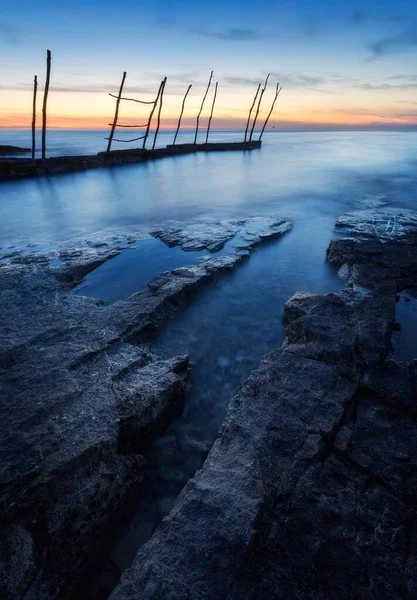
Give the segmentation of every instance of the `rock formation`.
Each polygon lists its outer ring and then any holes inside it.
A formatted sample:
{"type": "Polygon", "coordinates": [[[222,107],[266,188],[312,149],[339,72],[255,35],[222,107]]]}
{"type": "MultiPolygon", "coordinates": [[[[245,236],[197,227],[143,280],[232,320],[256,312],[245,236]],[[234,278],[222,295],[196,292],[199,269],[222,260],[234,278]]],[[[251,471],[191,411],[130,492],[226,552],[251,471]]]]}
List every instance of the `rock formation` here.
{"type": "MultiPolygon", "coordinates": [[[[0,355],[1,415],[0,521],[2,533],[0,544],[0,596],[8,600],[36,600],[66,597],[88,563],[120,503],[141,478],[144,464],[143,450],[161,433],[182,407],[187,391],[188,358],[184,355],[165,361],[149,353],[145,343],[176,310],[222,271],[230,269],[246,257],[251,247],[265,238],[286,231],[290,224],[280,222],[258,225],[259,235],[247,240],[244,249],[204,260],[201,264],[164,273],[128,300],[105,307],[102,302],[71,294],[70,290],[89,272],[122,250],[120,246],[98,244],[46,254],[13,252],[3,258],[0,268],[0,313],[2,332],[0,355]]],[[[241,222],[234,235],[253,224],[250,219],[241,222]]]]}
{"type": "Polygon", "coordinates": [[[395,325],[395,295],[400,289],[415,289],[417,282],[417,218],[415,214],[364,213],[344,216],[336,225],[342,237],[333,240],[328,249],[328,261],[342,269],[348,279],[347,287],[338,294],[320,296],[298,293],[285,304],[286,338],[283,347],[268,354],[232,400],[226,420],[204,466],[185,487],[171,513],[162,522],[149,542],[139,551],[131,568],[125,573],[110,600],[179,600],[312,599],[417,598],[417,539],[416,535],[417,453],[417,384],[415,363],[401,365],[390,359],[391,335],[395,325]]]}

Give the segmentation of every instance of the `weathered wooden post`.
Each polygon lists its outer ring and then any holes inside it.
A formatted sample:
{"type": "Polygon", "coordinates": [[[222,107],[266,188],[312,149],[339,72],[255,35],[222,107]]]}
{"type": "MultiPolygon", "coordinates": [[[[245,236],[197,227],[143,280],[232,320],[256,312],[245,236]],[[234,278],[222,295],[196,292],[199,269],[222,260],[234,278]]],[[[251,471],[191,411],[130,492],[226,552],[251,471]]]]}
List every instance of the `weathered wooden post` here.
{"type": "Polygon", "coordinates": [[[272,113],[278,96],[282,90],[282,86],[280,89],[278,81],[276,88],[275,95],[271,108],[265,121],[259,137],[259,141],[261,141],[261,139],[267,124],[272,113]]]}
{"type": "Polygon", "coordinates": [[[152,151],[155,147],[156,141],[158,134],[160,126],[161,115],[163,99],[163,95],[166,83],[167,77],[165,77],[162,84],[160,96],[160,103],[158,113],[157,122],[157,126],[154,137],[152,149],[152,151]]]}
{"type": "Polygon", "coordinates": [[[211,123],[213,115],[214,108],[216,99],[218,86],[218,82],[217,81],[215,85],[215,89],[212,106],[207,129],[206,140],[206,145],[208,142],[208,140],[211,123]]]}
{"type": "Polygon", "coordinates": [[[195,133],[194,142],[192,143],[196,144],[197,140],[199,125],[199,121],[201,114],[211,83],[211,82],[213,75],[213,71],[211,71],[211,73],[206,91],[201,104],[200,110],[197,116],[196,129],[195,133]]]}
{"type": "Polygon", "coordinates": [[[266,78],[264,86],[262,89],[260,94],[256,112],[252,126],[251,133],[250,132],[249,142],[251,142],[256,123],[260,108],[263,95],[266,89],[268,81],[270,74],[268,74],[266,78]]]}
{"type": "Polygon", "coordinates": [[[121,98],[126,77],[127,73],[123,72],[122,80],[116,102],[115,114],[113,122],[111,131],[108,139],[107,152],[110,152],[111,148],[111,146],[118,118],[119,108],[121,98]]]}
{"type": "Polygon", "coordinates": [[[37,81],[37,77],[35,74],[34,79],[33,100],[32,123],[32,162],[34,163],[35,161],[36,143],[36,102],[38,82],[37,81]]]}
{"type": "Polygon", "coordinates": [[[148,121],[146,131],[144,137],[143,145],[143,149],[147,148],[146,147],[146,141],[149,135],[149,132],[154,112],[156,108],[159,98],[162,89],[166,80],[166,77],[165,79],[161,81],[155,101],[154,100],[153,105],[148,121]]]}
{"type": "Polygon", "coordinates": [[[178,122],[177,130],[176,131],[173,142],[173,145],[175,145],[178,134],[180,127],[181,122],[184,110],[185,104],[186,99],[192,87],[192,85],[190,84],[186,92],[183,100],[182,105],[180,116],[178,122]]]}
{"type": "Polygon", "coordinates": [[[252,111],[255,105],[256,101],[261,85],[262,84],[259,84],[252,104],[250,109],[248,117],[245,131],[244,142],[248,141],[247,140],[247,135],[251,117],[252,111]]]}
{"type": "Polygon", "coordinates": [[[49,90],[50,79],[51,61],[51,51],[47,49],[47,62],[46,81],[45,85],[43,102],[42,117],[42,161],[45,161],[46,155],[46,134],[47,112],[47,101],[49,90]]]}

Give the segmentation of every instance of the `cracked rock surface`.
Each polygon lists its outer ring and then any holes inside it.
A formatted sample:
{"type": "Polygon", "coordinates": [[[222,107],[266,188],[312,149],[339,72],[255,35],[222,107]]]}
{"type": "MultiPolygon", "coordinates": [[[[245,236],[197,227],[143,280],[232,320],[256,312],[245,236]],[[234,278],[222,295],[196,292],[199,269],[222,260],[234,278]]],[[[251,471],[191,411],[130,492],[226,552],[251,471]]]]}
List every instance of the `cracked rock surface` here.
{"type": "MultiPolygon", "coordinates": [[[[176,269],[164,273],[152,281],[146,290],[135,294],[130,299],[105,306],[100,301],[71,294],[70,290],[89,272],[121,251],[120,244],[99,243],[47,254],[13,252],[3,257],[0,267],[0,316],[2,324],[0,351],[0,418],[2,460],[0,470],[0,596],[8,600],[39,600],[66,597],[87,565],[118,506],[142,477],[146,447],[164,430],[182,407],[187,391],[188,356],[162,360],[149,352],[146,342],[173,313],[222,271],[231,269],[246,256],[244,251],[207,259],[199,265],[176,269]]],[[[277,225],[261,231],[264,238],[277,236],[277,225]]],[[[248,242],[247,249],[262,240],[260,236],[248,242]]],[[[281,233],[289,228],[280,221],[281,233]]]]}
{"type": "Polygon", "coordinates": [[[268,354],[234,397],[219,436],[201,470],[187,483],[170,515],[164,519],[148,543],[141,548],[133,564],[111,596],[111,600],[180,600],[321,599],[413,599],[417,597],[417,540],[416,513],[417,479],[416,363],[399,365],[389,357],[395,320],[395,297],[398,290],[417,286],[416,214],[366,213],[347,215],[337,223],[343,237],[332,241],[327,252],[330,263],[345,267],[349,284],[340,293],[321,296],[297,293],[285,306],[286,338],[282,348],[268,354]]]}
{"type": "Polygon", "coordinates": [[[214,221],[209,224],[205,221],[187,224],[161,230],[153,231],[152,235],[160,239],[169,246],[179,246],[186,251],[196,251],[206,249],[211,252],[216,252],[224,248],[226,243],[235,238],[235,247],[242,249],[247,249],[261,242],[263,239],[281,235],[291,228],[290,223],[280,219],[264,217],[250,217],[245,219],[214,221]]]}

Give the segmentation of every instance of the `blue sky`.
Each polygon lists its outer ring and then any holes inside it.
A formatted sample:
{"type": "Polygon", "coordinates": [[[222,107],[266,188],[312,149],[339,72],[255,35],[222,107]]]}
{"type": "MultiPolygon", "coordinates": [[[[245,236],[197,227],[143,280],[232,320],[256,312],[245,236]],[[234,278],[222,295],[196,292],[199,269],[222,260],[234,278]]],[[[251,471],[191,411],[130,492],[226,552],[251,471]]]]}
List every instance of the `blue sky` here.
{"type": "MultiPolygon", "coordinates": [[[[417,2],[393,1],[354,0],[348,3],[337,0],[332,2],[299,0],[259,0],[255,2],[229,0],[205,2],[157,0],[151,3],[129,0],[121,2],[88,0],[56,1],[0,0],[0,47],[3,56],[0,89],[0,125],[26,125],[29,118],[33,75],[38,74],[42,89],[46,48],[54,53],[49,114],[54,124],[65,126],[88,125],[105,127],[114,109],[114,101],[106,93],[117,91],[123,70],[127,71],[126,94],[145,99],[152,98],[163,76],[168,76],[164,113],[164,126],[173,125],[188,83],[194,84],[187,107],[185,123],[194,119],[209,73],[213,69],[219,84],[214,126],[241,126],[258,82],[271,72],[271,86],[265,95],[264,113],[268,109],[276,82],[280,81],[283,87],[274,116],[277,126],[406,126],[417,122],[417,2]]],[[[134,107],[124,104],[122,114],[127,123],[137,119],[134,107]]]]}

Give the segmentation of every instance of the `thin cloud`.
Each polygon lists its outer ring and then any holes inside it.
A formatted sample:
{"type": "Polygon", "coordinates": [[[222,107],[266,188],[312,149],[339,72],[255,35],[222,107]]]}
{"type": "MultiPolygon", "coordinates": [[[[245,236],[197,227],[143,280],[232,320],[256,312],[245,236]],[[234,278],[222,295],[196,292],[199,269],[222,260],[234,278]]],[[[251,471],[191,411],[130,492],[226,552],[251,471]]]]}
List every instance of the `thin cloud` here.
{"type": "Polygon", "coordinates": [[[192,32],[199,35],[216,39],[220,40],[231,41],[254,41],[258,40],[265,39],[264,35],[257,31],[252,29],[238,28],[230,28],[223,31],[212,31],[204,29],[196,29],[192,32]]]}
{"type": "Polygon", "coordinates": [[[365,22],[370,19],[371,16],[370,13],[363,11],[358,11],[349,15],[347,20],[349,25],[350,24],[356,26],[361,25],[365,22]]]}
{"type": "MultiPolygon", "coordinates": [[[[317,77],[300,74],[290,74],[286,75],[281,73],[271,72],[270,75],[272,79],[279,81],[282,86],[286,88],[315,88],[315,86],[326,83],[326,80],[320,77],[317,77]]],[[[230,76],[225,78],[225,81],[233,85],[240,85],[244,86],[251,85],[256,85],[263,82],[265,77],[256,78],[252,77],[240,77],[230,76]]]]}
{"type": "MultiPolygon", "coordinates": [[[[117,93],[120,84],[111,83],[81,84],[68,84],[57,82],[51,83],[50,92],[78,93],[98,93],[102,94],[113,93],[117,93]]],[[[132,94],[138,94],[140,100],[140,94],[149,95],[154,95],[157,93],[160,80],[155,80],[154,86],[151,85],[145,86],[126,85],[123,96],[128,96],[132,94]]],[[[182,79],[178,78],[176,79],[172,78],[171,83],[168,77],[166,93],[170,95],[184,94],[184,83],[182,79]]],[[[0,84],[0,90],[25,91],[29,91],[33,90],[33,82],[10,84],[0,84]]],[[[41,92],[43,88],[41,84],[38,88],[41,92]]]]}
{"type": "Polygon", "coordinates": [[[405,31],[393,36],[385,38],[371,44],[370,47],[374,58],[382,57],[387,55],[400,53],[415,49],[417,46],[417,31],[414,27],[413,29],[405,31]]]}
{"type": "Polygon", "coordinates": [[[368,90],[404,90],[417,89],[417,75],[409,75],[399,74],[401,75],[389,76],[382,81],[370,82],[361,82],[356,84],[355,87],[359,89],[368,90]]]}
{"type": "Polygon", "coordinates": [[[0,42],[3,41],[10,44],[15,44],[19,42],[18,32],[16,28],[8,24],[4,23],[0,23],[0,42]]]}

